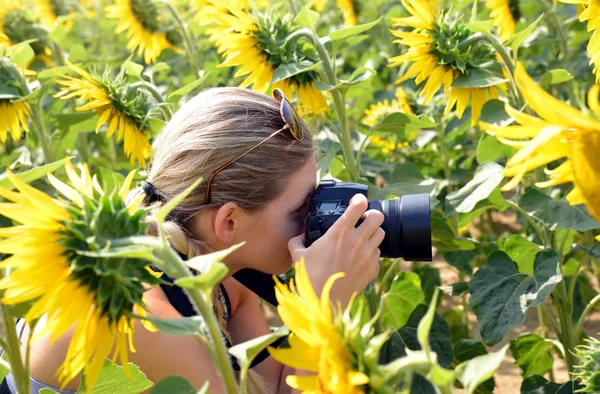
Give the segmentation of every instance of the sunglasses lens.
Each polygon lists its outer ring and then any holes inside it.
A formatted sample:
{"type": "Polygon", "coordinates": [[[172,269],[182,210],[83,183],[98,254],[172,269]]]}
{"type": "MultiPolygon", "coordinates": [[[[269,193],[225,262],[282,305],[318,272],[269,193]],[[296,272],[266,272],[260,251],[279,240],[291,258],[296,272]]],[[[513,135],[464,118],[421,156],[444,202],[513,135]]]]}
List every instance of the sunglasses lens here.
{"type": "Polygon", "coordinates": [[[281,108],[281,113],[283,118],[287,124],[293,136],[296,140],[301,141],[303,136],[299,116],[290,102],[284,97],[282,101],[281,108]]]}

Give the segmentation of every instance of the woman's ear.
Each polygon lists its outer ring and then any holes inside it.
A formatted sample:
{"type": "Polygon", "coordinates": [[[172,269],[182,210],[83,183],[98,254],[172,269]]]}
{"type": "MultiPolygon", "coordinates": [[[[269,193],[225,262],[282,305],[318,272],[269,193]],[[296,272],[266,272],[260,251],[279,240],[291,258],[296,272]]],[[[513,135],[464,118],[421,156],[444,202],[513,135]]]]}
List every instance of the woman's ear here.
{"type": "Polygon", "coordinates": [[[216,238],[217,237],[218,241],[226,245],[232,245],[241,228],[241,221],[246,216],[243,210],[234,202],[228,202],[218,209],[214,216],[213,227],[216,238]]]}

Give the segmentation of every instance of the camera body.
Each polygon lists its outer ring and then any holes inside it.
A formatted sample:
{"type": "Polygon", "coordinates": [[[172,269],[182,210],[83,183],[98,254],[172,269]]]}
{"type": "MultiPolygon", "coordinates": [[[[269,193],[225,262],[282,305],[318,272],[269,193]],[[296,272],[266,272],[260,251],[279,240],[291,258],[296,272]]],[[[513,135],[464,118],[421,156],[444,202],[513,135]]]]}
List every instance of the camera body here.
{"type": "MultiPolygon", "coordinates": [[[[381,227],[387,234],[379,247],[382,257],[402,257],[406,260],[415,261],[432,261],[430,214],[429,196],[425,194],[415,194],[389,200],[370,200],[368,209],[376,209],[384,214],[384,221],[381,227]]],[[[322,236],[345,212],[353,196],[360,193],[368,197],[368,186],[360,184],[340,182],[333,180],[322,180],[318,186],[309,198],[309,213],[306,219],[306,238],[309,246],[322,236]]],[[[362,217],[355,226],[358,227],[363,221],[362,217]]]]}

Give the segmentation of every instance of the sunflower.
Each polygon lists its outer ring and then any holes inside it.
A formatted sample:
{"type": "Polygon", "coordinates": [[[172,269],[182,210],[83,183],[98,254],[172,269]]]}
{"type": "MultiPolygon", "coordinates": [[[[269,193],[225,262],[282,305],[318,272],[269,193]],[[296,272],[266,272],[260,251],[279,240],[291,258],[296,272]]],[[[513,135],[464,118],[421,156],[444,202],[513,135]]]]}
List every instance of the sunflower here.
{"type": "Polygon", "coordinates": [[[345,26],[356,26],[357,22],[357,18],[355,8],[355,4],[353,0],[337,0],[337,6],[342,12],[345,26]]]}
{"type": "MultiPolygon", "coordinates": [[[[0,196],[9,201],[0,204],[0,214],[20,224],[10,227],[0,228],[0,253],[11,255],[0,264],[2,269],[9,268],[10,274],[0,281],[0,289],[4,290],[2,303],[9,305],[34,302],[24,318],[29,323],[46,316],[47,324],[32,336],[32,342],[48,334],[53,342],[73,327],[74,329],[65,360],[58,369],[57,376],[63,387],[80,373],[84,373],[88,392],[92,389],[105,360],[114,349],[114,357],[130,377],[128,365],[128,349],[133,352],[132,339],[133,331],[132,314],[145,315],[142,297],[144,290],[142,283],[157,284],[158,280],[148,270],[148,262],[138,259],[114,257],[98,257],[98,253],[116,239],[145,234],[147,225],[141,221],[146,212],[124,204],[135,171],[130,173],[120,191],[107,194],[100,187],[95,176],[91,177],[85,164],[78,173],[67,158],[65,167],[70,184],[64,183],[52,175],[48,174],[48,181],[65,199],[56,199],[24,183],[8,170],[8,176],[17,191],[0,188],[0,196]]],[[[154,329],[151,325],[146,324],[147,329],[154,329]]]]}
{"type": "Polygon", "coordinates": [[[312,9],[313,9],[318,12],[322,12],[325,8],[327,3],[327,0],[314,0],[311,5],[312,9]]]}
{"type": "Polygon", "coordinates": [[[443,86],[448,99],[445,111],[446,115],[456,104],[456,115],[460,119],[470,101],[472,109],[471,126],[476,125],[482,108],[486,101],[498,96],[496,86],[486,87],[463,88],[452,86],[456,79],[462,76],[467,77],[474,70],[485,64],[489,64],[495,60],[491,51],[487,46],[478,46],[474,50],[464,51],[457,51],[460,42],[470,36],[471,32],[457,20],[451,20],[448,15],[444,15],[433,2],[413,0],[401,0],[404,6],[412,16],[400,18],[392,18],[394,26],[414,28],[410,31],[404,31],[390,30],[392,34],[399,38],[393,42],[410,47],[406,53],[389,59],[390,66],[397,66],[407,62],[413,62],[407,72],[395,82],[400,83],[414,77],[417,85],[427,80],[420,94],[424,96],[423,103],[427,103],[437,92],[443,86]]]}
{"type": "Polygon", "coordinates": [[[110,138],[114,132],[118,131],[117,141],[124,140],[124,150],[131,163],[138,162],[143,168],[146,164],[146,160],[151,156],[152,148],[146,135],[149,128],[147,119],[152,109],[145,96],[134,90],[128,89],[127,84],[123,79],[119,78],[110,82],[106,73],[102,78],[91,74],[67,61],[70,68],[78,74],[79,78],[62,75],[62,79],[56,81],[64,87],[54,97],[65,99],[75,97],[89,102],[85,105],[78,107],[77,111],[95,110],[99,117],[96,128],[96,133],[103,124],[108,124],[107,138],[110,138]]]}
{"type": "Polygon", "coordinates": [[[486,0],[486,6],[490,11],[490,15],[493,21],[494,25],[498,30],[499,36],[503,42],[514,35],[516,30],[516,24],[520,17],[520,13],[518,0],[486,0]]]}
{"type": "Polygon", "coordinates": [[[48,47],[47,42],[48,32],[31,18],[27,12],[25,6],[25,2],[9,0],[0,0],[0,34],[5,38],[0,38],[0,42],[4,42],[4,46],[9,46],[17,44],[24,41],[31,40],[29,44],[34,51],[35,55],[39,57],[48,64],[49,57],[52,53],[48,47]]]}
{"type": "Polygon", "coordinates": [[[353,361],[344,343],[340,328],[335,324],[341,320],[341,311],[330,307],[329,293],[334,282],[345,274],[338,273],[329,278],[323,288],[320,300],[314,292],[303,259],[295,265],[295,280],[291,284],[291,290],[285,285],[278,281],[276,285],[276,296],[279,303],[277,310],[282,320],[289,328],[292,333],[289,338],[290,349],[269,349],[271,356],[278,361],[293,368],[315,372],[316,374],[308,376],[289,375],[286,379],[287,384],[306,393],[346,393],[351,394],[364,392],[363,386],[369,383],[369,377],[362,372],[353,370],[353,361]]]}
{"type": "Polygon", "coordinates": [[[319,114],[327,113],[330,109],[323,93],[316,88],[317,73],[312,70],[300,73],[272,84],[273,77],[278,67],[294,62],[309,62],[314,64],[314,60],[307,58],[294,43],[282,47],[280,43],[293,31],[291,21],[286,17],[282,18],[272,15],[263,15],[255,16],[248,12],[240,9],[229,7],[227,12],[220,12],[216,18],[220,33],[213,38],[217,46],[217,50],[226,58],[218,67],[240,67],[234,77],[247,76],[239,86],[244,87],[252,86],[253,90],[264,92],[270,88],[281,88],[289,99],[295,93],[298,103],[298,110],[301,115],[306,113],[319,114]]]}
{"type": "Polygon", "coordinates": [[[149,0],[115,0],[115,4],[105,7],[107,18],[119,19],[119,23],[115,31],[117,34],[127,31],[128,42],[127,49],[132,52],[137,49],[138,56],[143,55],[146,64],[154,63],[163,50],[174,47],[169,41],[166,34],[162,32],[159,17],[159,11],[156,4],[149,0]]]}
{"type": "Polygon", "coordinates": [[[363,123],[371,127],[375,126],[387,115],[399,112],[410,114],[414,114],[408,101],[407,93],[399,86],[396,90],[396,99],[392,100],[391,104],[387,98],[383,102],[379,102],[371,105],[369,109],[365,110],[364,116],[362,120],[363,123]]]}
{"type": "Polygon", "coordinates": [[[596,83],[600,83],[600,37],[597,29],[598,29],[600,22],[600,3],[596,0],[558,0],[564,3],[577,4],[581,5],[583,7],[583,11],[579,15],[579,20],[588,22],[587,30],[593,32],[587,47],[588,55],[590,58],[589,64],[594,66],[593,71],[596,77],[596,83]]]}
{"type": "Polygon", "coordinates": [[[37,8],[37,13],[40,17],[41,23],[52,30],[57,24],[57,19],[61,17],[70,16],[67,20],[62,21],[60,24],[63,28],[68,29],[72,27],[73,23],[72,19],[75,15],[72,4],[67,0],[33,0],[33,1],[37,8]]]}
{"type": "Polygon", "coordinates": [[[30,113],[30,107],[27,102],[15,101],[23,97],[18,79],[22,79],[18,68],[6,58],[0,56],[0,90],[4,93],[0,99],[0,143],[5,144],[7,140],[7,136],[9,133],[13,141],[19,140],[22,136],[24,132],[28,132],[27,117],[30,113]]]}
{"type": "MultiPolygon", "coordinates": [[[[502,127],[482,122],[482,128],[495,135],[503,143],[517,148],[518,152],[508,160],[504,176],[513,177],[502,189],[509,190],[517,186],[527,172],[560,159],[567,159],[554,169],[546,170],[550,180],[536,183],[537,187],[546,187],[573,182],[574,186],[566,198],[573,205],[584,204],[596,219],[600,221],[600,145],[600,122],[583,114],[577,109],[553,97],[532,80],[519,62],[514,70],[517,86],[530,108],[538,114],[540,118],[520,112],[506,104],[506,111],[519,125],[502,127]]],[[[596,85],[589,91],[588,98],[589,107],[600,118],[600,104],[598,96],[600,86],[596,85]]]]}

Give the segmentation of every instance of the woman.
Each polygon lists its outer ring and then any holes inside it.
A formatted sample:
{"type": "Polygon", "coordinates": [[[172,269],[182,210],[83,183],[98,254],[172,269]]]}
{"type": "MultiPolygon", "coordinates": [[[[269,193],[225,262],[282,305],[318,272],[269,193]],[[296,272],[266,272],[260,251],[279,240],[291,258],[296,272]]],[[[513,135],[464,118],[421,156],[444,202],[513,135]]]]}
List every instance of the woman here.
{"type": "MultiPolygon", "coordinates": [[[[345,213],[324,236],[307,248],[304,244],[304,219],[307,214],[307,198],[316,186],[316,167],[313,142],[309,129],[283,97],[272,98],[250,90],[238,88],[215,88],[204,91],[181,107],[154,142],[155,155],[146,183],[133,192],[132,199],[145,192],[145,205],[168,200],[181,192],[201,176],[204,180],[172,213],[164,227],[173,247],[182,255],[188,257],[224,249],[243,241],[247,243],[224,260],[231,274],[248,267],[269,274],[283,274],[303,255],[314,290],[319,294],[326,280],[335,272],[345,272],[345,277],[335,282],[331,294],[332,301],[347,305],[352,293],[362,291],[378,274],[379,246],[385,235],[381,227],[383,216],[379,211],[368,210],[365,196],[356,195],[345,213]],[[362,215],[365,219],[358,228],[354,226],[362,215]]],[[[136,325],[135,347],[138,351],[129,357],[153,383],[169,375],[182,375],[198,388],[208,379],[210,393],[223,393],[224,388],[207,348],[196,338],[148,331],[136,325]]],[[[257,296],[230,275],[215,290],[215,308],[225,334],[234,345],[270,332],[261,311],[257,296]]],[[[45,337],[32,345],[31,378],[50,386],[59,386],[54,373],[63,360],[70,338],[68,334],[51,345],[45,337]]],[[[292,391],[284,382],[287,375],[300,373],[282,365],[269,357],[251,369],[250,392],[283,393],[292,391]]],[[[145,295],[150,314],[163,318],[177,318],[183,315],[182,300],[172,296],[171,287],[150,288],[145,295]]],[[[150,233],[156,233],[156,224],[150,215],[150,233]]],[[[79,381],[72,381],[66,389],[77,389],[79,381]]]]}

